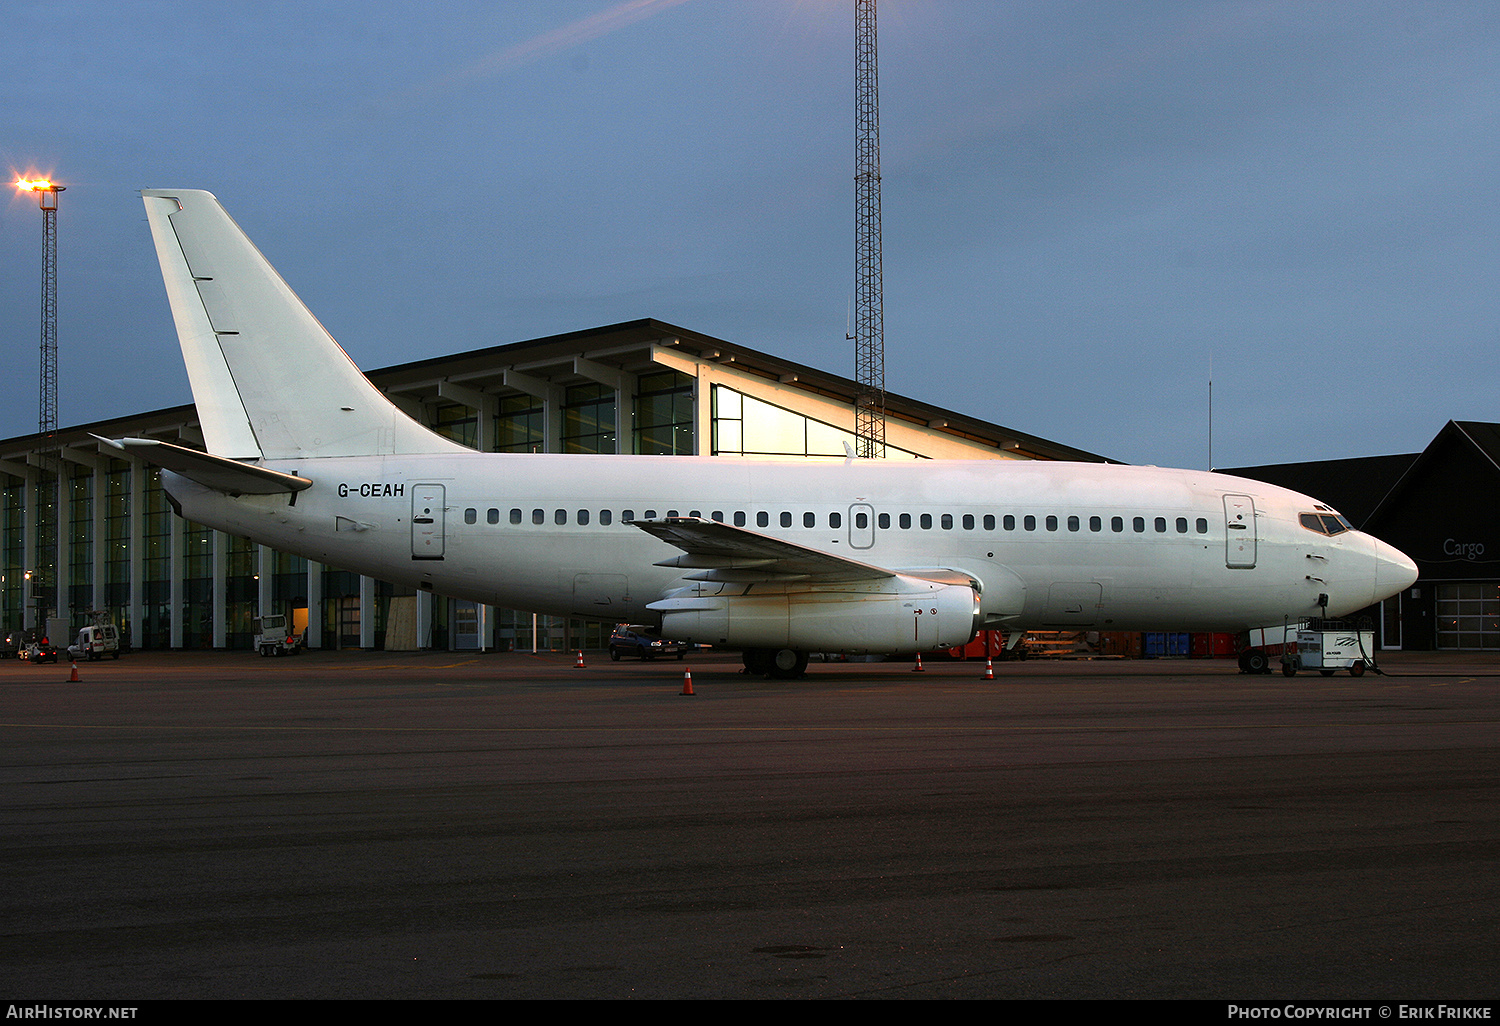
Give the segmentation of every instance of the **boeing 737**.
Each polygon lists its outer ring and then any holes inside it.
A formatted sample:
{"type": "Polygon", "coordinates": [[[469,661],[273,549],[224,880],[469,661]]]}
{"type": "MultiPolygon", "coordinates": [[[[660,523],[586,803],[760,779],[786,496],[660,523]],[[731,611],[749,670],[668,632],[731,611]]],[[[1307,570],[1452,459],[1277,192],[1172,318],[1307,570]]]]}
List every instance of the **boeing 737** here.
{"type": "Polygon", "coordinates": [[[1162,630],[1232,632],[1316,616],[1348,616],[1413,584],[1414,562],[1306,495],[1263,483],[1205,472],[1102,464],[1012,460],[766,460],[725,457],[481,453],[442,437],[402,412],[368,381],[210,193],[191,190],[145,190],[143,196],[207,451],[139,438],[100,440],[156,465],[178,515],[334,567],[444,595],[541,614],[652,625],[665,637],[740,650],[750,671],[781,678],[801,675],[811,652],[907,654],[963,645],[982,629],[1162,630]]]}

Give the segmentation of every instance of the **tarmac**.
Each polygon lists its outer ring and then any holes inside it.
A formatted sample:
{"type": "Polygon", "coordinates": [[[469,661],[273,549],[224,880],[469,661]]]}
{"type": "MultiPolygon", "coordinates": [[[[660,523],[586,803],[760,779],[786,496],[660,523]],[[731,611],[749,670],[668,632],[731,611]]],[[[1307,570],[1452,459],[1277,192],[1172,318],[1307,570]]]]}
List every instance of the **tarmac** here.
{"type": "Polygon", "coordinates": [[[8,1001],[133,1002],[176,999],[859,998],[1137,999],[1494,1002],[1500,987],[1500,654],[1383,653],[1380,674],[1245,675],[1225,660],[1037,661],[981,662],[813,663],[805,680],[776,683],[740,673],[737,656],[706,652],[678,661],[612,663],[600,653],[531,654],[320,652],[270,660],[246,653],[164,652],[77,665],[0,662],[0,988],[8,1001]]]}

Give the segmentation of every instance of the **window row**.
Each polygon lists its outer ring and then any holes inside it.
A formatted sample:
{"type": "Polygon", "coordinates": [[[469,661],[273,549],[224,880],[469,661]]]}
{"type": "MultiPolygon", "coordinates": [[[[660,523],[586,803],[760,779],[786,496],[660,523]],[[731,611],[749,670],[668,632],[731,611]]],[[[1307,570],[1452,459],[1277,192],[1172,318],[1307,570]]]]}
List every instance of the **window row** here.
{"type": "MultiPolygon", "coordinates": [[[[1023,531],[1113,533],[1207,535],[1210,523],[1206,518],[1125,516],[1115,515],[1106,520],[1103,516],[1006,515],[879,513],[873,515],[874,524],[881,530],[898,529],[986,531],[1023,531]]],[[[532,509],[510,508],[507,519],[510,524],[542,524],[612,525],[615,511],[602,510],[532,509]]],[[[872,513],[860,510],[852,515],[854,529],[863,531],[871,529],[872,513]]],[[[775,520],[781,528],[794,528],[799,516],[789,511],[780,511],[775,520]]],[[[843,527],[844,513],[829,512],[822,518],[826,527],[837,530],[843,527]]],[[[736,527],[749,527],[751,516],[743,511],[733,511],[728,520],[736,527]]],[[[772,527],[772,512],[758,510],[753,517],[756,528],[772,527]]],[[[819,514],[803,511],[800,516],[802,528],[819,527],[819,514]]],[[[501,524],[502,510],[490,507],[484,514],[486,524],[501,524]]],[[[480,511],[470,506],[462,514],[465,524],[478,524],[480,511]]],[[[629,523],[637,519],[634,509],[621,510],[620,523],[629,523]]],[[[712,511],[708,518],[716,522],[727,522],[723,511],[712,511]]],[[[651,508],[642,512],[641,519],[656,520],[659,512],[651,508]]],[[[664,516],[674,518],[681,516],[678,510],[668,509],[664,516]]],[[[693,509],[686,516],[702,519],[703,513],[693,509]]]]}

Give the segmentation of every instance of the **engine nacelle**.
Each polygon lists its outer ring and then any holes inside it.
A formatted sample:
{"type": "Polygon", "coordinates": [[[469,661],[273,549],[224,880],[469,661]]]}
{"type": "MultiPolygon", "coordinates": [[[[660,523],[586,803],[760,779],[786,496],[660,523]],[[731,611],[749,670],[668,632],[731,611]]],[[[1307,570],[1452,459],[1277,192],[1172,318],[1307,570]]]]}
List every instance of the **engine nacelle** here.
{"type": "Polygon", "coordinates": [[[792,649],[802,651],[864,653],[910,653],[965,645],[975,634],[981,617],[977,589],[965,584],[950,584],[897,575],[882,580],[821,585],[806,583],[713,584],[689,588],[648,606],[662,615],[661,635],[675,639],[734,648],[792,649]]]}

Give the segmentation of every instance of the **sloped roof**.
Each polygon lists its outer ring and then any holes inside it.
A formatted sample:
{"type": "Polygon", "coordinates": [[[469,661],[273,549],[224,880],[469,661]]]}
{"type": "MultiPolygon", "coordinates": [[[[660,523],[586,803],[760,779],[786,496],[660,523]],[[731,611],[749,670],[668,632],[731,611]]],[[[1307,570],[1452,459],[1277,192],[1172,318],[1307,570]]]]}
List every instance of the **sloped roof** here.
{"type": "Polygon", "coordinates": [[[1405,454],[1238,468],[1217,468],[1221,472],[1286,487],[1318,499],[1341,513],[1356,527],[1363,527],[1385,498],[1418,459],[1420,454],[1405,454]]]}

